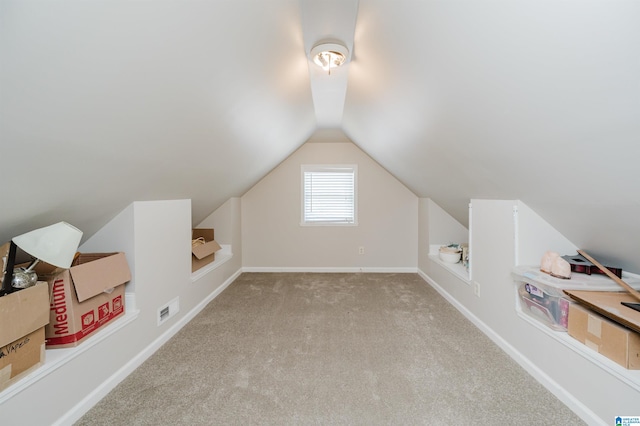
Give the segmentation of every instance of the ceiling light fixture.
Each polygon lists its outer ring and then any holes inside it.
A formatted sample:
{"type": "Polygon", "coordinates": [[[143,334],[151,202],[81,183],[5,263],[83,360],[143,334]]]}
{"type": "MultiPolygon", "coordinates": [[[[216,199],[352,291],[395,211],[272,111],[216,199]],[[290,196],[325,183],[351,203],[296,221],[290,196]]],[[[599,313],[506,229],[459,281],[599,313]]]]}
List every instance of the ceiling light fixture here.
{"type": "Polygon", "coordinates": [[[343,44],[335,42],[322,42],[311,48],[310,56],[314,63],[323,68],[330,76],[332,68],[336,68],[347,62],[348,54],[348,49],[343,44]]]}

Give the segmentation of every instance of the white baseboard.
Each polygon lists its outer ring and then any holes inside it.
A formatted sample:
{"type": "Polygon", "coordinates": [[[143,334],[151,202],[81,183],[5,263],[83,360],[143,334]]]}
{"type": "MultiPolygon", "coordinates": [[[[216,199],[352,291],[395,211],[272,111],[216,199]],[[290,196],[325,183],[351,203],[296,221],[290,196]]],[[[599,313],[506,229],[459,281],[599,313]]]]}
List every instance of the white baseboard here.
{"type": "Polygon", "coordinates": [[[310,273],[417,273],[418,269],[414,267],[243,267],[242,272],[268,272],[266,273],[283,272],[310,273]]]}
{"type": "Polygon", "coordinates": [[[54,423],[55,426],[62,426],[71,425],[78,420],[91,408],[104,397],[124,379],[130,374],[189,322],[226,288],[241,274],[242,270],[240,268],[222,284],[184,316],[181,318],[154,341],[100,385],[54,423]]]}
{"type": "Polygon", "coordinates": [[[541,384],[584,421],[590,425],[605,425],[608,424],[600,418],[591,410],[555,381],[547,374],[482,321],[441,287],[430,277],[418,268],[418,274],[442,296],[497,345],[541,384]]]}

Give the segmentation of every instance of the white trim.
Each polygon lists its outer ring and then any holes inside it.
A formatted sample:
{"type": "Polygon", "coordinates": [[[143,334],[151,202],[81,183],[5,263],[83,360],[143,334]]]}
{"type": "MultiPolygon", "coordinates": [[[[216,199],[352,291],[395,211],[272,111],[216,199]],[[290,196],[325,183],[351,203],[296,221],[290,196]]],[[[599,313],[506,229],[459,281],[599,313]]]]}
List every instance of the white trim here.
{"type": "Polygon", "coordinates": [[[583,420],[590,425],[608,425],[603,420],[560,385],[536,365],[477,317],[463,305],[441,287],[430,277],[418,268],[418,274],[442,296],[497,345],[533,377],[583,420]]]}
{"type": "Polygon", "coordinates": [[[472,229],[473,225],[473,212],[472,203],[470,202],[468,206],[469,209],[468,214],[469,219],[468,234],[469,235],[468,240],[468,278],[470,284],[473,278],[473,233],[472,229]]]}
{"type": "Polygon", "coordinates": [[[518,207],[519,206],[515,205],[512,207],[513,211],[514,237],[514,266],[519,265],[519,247],[520,249],[519,240],[519,214],[518,207]]]}
{"type": "Polygon", "coordinates": [[[417,273],[418,269],[415,267],[243,267],[241,272],[264,272],[271,273],[275,272],[316,273],[417,273]]]}
{"type": "Polygon", "coordinates": [[[52,425],[56,426],[62,426],[71,425],[78,420],[91,408],[112,390],[117,385],[137,368],[190,321],[237,278],[243,270],[239,269],[222,284],[218,287],[203,300],[184,316],[181,318],[154,341],[106,380],[95,388],[94,391],[89,394],[67,412],[52,425]]]}

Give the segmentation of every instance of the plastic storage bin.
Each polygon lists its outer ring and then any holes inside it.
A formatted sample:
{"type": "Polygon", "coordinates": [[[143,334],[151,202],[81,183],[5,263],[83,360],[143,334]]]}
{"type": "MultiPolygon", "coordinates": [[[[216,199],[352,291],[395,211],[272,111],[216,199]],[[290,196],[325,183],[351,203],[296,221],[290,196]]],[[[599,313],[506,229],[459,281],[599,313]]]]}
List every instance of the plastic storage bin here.
{"type": "MultiPolygon", "coordinates": [[[[519,308],[521,312],[536,319],[554,330],[567,331],[570,300],[563,290],[616,291],[625,291],[622,287],[606,276],[602,275],[589,275],[573,272],[570,279],[559,279],[540,271],[538,266],[518,266],[511,272],[517,287],[519,308]]],[[[623,273],[623,280],[632,287],[640,290],[640,277],[623,273]]]]}

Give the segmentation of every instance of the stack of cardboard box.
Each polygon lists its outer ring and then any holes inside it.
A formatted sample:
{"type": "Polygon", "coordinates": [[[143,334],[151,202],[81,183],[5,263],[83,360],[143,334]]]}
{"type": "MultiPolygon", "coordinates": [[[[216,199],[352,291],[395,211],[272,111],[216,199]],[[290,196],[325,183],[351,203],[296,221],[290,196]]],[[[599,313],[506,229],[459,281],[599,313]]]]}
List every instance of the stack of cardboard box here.
{"type": "MultiPolygon", "coordinates": [[[[97,330],[125,312],[124,294],[125,284],[132,278],[124,253],[109,253],[77,254],[70,269],[62,269],[43,263],[37,265],[38,282],[35,286],[14,291],[0,298],[0,390],[4,389],[45,363],[45,348],[59,348],[76,346],[97,330]]],[[[9,243],[0,246],[0,277],[4,277],[8,261],[9,243]]]]}

